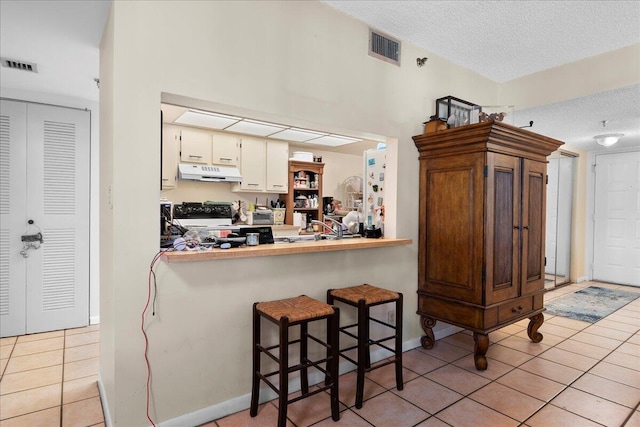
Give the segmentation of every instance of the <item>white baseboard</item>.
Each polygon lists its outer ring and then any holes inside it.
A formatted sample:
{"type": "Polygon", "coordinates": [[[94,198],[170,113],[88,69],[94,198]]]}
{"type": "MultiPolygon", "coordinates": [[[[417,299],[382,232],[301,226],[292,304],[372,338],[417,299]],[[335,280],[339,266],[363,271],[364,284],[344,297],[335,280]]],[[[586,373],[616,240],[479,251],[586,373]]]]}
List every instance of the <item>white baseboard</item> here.
{"type": "Polygon", "coordinates": [[[578,283],[578,284],[583,282],[591,280],[587,277],[580,277],[576,279],[576,283],[578,283]]]}
{"type": "Polygon", "coordinates": [[[112,427],[113,425],[112,421],[110,417],[110,413],[108,404],[106,394],[100,372],[98,372],[98,379],[97,383],[99,391],[100,398],[102,406],[104,417],[105,427],[112,427]]]}
{"type": "Polygon", "coordinates": [[[89,320],[89,324],[92,325],[99,324],[100,322],[100,316],[90,316],[89,320]]]}
{"type": "MultiPolygon", "coordinates": [[[[171,427],[179,425],[199,425],[224,417],[228,415],[248,409],[250,406],[251,392],[246,394],[214,405],[156,424],[159,427],[171,427]]],[[[448,326],[434,332],[436,340],[440,339],[456,333],[464,329],[454,326],[448,326]]],[[[270,387],[265,387],[260,390],[260,404],[274,399],[277,397],[274,391],[270,387]]],[[[389,357],[389,352],[383,349],[377,349],[371,353],[371,362],[373,363],[383,359],[389,357]]],[[[404,352],[421,346],[420,337],[403,342],[402,348],[404,352]]],[[[314,385],[324,381],[324,375],[317,371],[309,374],[309,385],[314,385]]],[[[354,365],[348,361],[340,362],[339,373],[342,375],[355,369],[354,365]]],[[[300,382],[298,377],[290,381],[289,388],[290,393],[300,390],[300,382]]]]}

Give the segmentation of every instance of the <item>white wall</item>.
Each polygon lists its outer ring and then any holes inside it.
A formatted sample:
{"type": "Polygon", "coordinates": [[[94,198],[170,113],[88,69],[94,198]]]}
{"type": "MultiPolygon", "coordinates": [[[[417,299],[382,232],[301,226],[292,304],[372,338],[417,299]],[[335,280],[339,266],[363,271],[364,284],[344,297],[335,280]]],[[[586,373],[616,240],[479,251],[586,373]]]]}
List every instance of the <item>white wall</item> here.
{"type": "MultiPolygon", "coordinates": [[[[497,102],[496,84],[406,43],[402,45],[404,62],[400,68],[367,56],[368,27],[318,2],[197,2],[150,1],[144,2],[115,2],[102,45],[101,82],[105,95],[101,94],[101,170],[102,259],[101,368],[110,419],[118,426],[144,425],[146,371],[143,356],[144,342],[140,329],[140,314],[147,298],[148,265],[157,250],[157,215],[160,129],[157,110],[166,93],[226,106],[225,112],[335,132],[351,134],[370,133],[396,141],[392,157],[401,165],[394,173],[399,184],[395,235],[417,240],[418,158],[411,136],[423,132],[422,124],[434,111],[434,99],[451,94],[491,106],[497,102]],[[429,66],[418,68],[412,58],[429,56],[429,66]],[[132,186],[130,170],[135,166],[140,176],[132,186]]],[[[206,408],[216,416],[248,404],[250,373],[251,302],[303,294],[322,299],[329,286],[346,286],[367,282],[402,291],[405,296],[405,341],[416,340],[422,333],[416,314],[417,245],[407,247],[166,265],[157,266],[158,295],[156,316],[146,319],[150,342],[149,357],[153,374],[152,416],[155,421],[165,421],[206,408]]]]}
{"type": "Polygon", "coordinates": [[[94,95],[87,93],[87,99],[76,98],[53,93],[34,92],[4,86],[0,87],[0,97],[39,103],[75,108],[86,109],[91,112],[90,135],[90,181],[90,205],[87,213],[90,217],[90,236],[89,297],[89,320],[91,324],[99,323],[100,315],[99,288],[99,206],[98,202],[99,196],[99,107],[97,102],[89,100],[94,95]]]}

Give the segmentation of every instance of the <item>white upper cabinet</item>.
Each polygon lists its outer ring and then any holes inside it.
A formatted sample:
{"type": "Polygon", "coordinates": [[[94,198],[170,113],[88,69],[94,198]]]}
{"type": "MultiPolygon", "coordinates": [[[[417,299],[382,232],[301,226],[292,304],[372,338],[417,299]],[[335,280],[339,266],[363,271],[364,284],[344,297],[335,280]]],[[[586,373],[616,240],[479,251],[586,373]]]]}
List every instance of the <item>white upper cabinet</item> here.
{"type": "Polygon", "coordinates": [[[287,142],[277,141],[266,141],[266,191],[273,192],[284,193],[288,193],[288,169],[289,147],[287,142]]]}
{"type": "Polygon", "coordinates": [[[164,190],[172,189],[176,188],[177,183],[178,165],[180,146],[180,130],[176,127],[164,125],[163,127],[162,150],[162,182],[161,189],[164,190]]]}
{"type": "Polygon", "coordinates": [[[212,154],[212,137],[210,132],[201,131],[189,129],[181,129],[181,149],[180,158],[181,162],[211,164],[212,154]]]}
{"type": "Polygon", "coordinates": [[[216,165],[237,166],[240,150],[240,138],[238,135],[225,133],[216,132],[212,134],[212,164],[216,165]]]}
{"type": "Polygon", "coordinates": [[[266,184],[266,142],[260,139],[251,137],[242,137],[241,148],[241,167],[242,181],[239,186],[241,191],[254,191],[261,192],[265,190],[266,184]]]}
{"type": "Polygon", "coordinates": [[[266,140],[255,137],[246,136],[242,136],[241,140],[240,157],[240,168],[242,176],[242,182],[239,184],[234,184],[232,191],[245,192],[287,193],[288,189],[288,156],[289,150],[287,142],[266,140]]]}

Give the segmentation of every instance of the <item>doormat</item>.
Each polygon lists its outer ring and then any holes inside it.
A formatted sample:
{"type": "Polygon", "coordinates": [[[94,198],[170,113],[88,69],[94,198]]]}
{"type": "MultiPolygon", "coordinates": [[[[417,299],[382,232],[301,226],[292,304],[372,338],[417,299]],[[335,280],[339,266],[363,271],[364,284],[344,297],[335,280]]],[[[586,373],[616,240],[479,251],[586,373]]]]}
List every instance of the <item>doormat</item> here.
{"type": "Polygon", "coordinates": [[[547,313],[560,316],[593,323],[598,321],[631,302],[640,297],[640,293],[631,292],[620,290],[615,290],[595,286],[591,286],[579,291],[555,299],[545,305],[547,313]]]}

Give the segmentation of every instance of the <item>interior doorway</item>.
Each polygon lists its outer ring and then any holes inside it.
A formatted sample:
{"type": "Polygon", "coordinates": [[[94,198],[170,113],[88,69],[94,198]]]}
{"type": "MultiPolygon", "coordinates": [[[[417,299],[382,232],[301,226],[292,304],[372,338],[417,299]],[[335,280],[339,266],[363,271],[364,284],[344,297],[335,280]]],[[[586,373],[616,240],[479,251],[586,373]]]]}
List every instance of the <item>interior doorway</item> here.
{"type": "Polygon", "coordinates": [[[632,152],[606,153],[596,154],[594,163],[595,179],[594,206],[593,279],[618,284],[640,286],[640,151],[632,152]]]}
{"type": "Polygon", "coordinates": [[[571,240],[573,205],[574,169],[575,159],[574,155],[562,152],[558,152],[557,156],[550,158],[547,170],[548,175],[546,209],[546,227],[545,250],[546,263],[545,270],[545,289],[551,289],[561,285],[568,284],[570,280],[571,240]]]}

